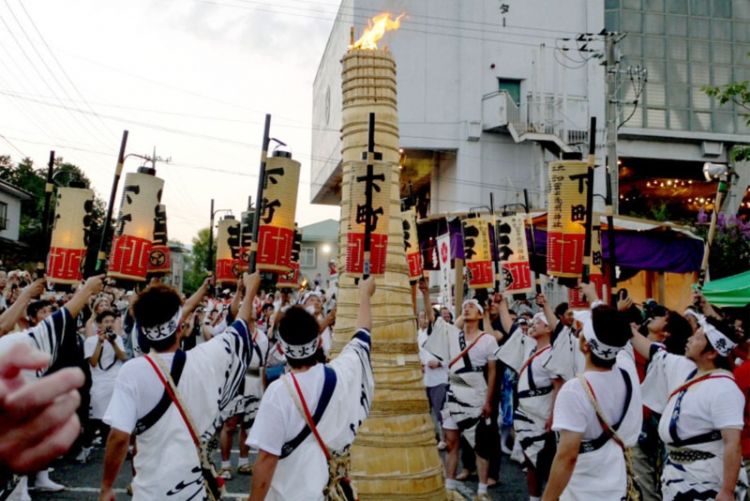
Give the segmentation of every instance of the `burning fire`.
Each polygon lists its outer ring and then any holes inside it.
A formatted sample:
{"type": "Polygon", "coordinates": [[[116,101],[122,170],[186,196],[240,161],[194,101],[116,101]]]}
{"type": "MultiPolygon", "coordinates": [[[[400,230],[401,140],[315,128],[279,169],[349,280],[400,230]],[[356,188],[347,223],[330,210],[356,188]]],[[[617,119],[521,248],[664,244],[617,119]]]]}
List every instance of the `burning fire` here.
{"type": "Polygon", "coordinates": [[[349,47],[350,50],[355,49],[361,49],[374,50],[378,48],[377,43],[384,36],[387,31],[397,30],[400,26],[400,20],[404,15],[403,13],[393,20],[388,12],[378,15],[368,21],[368,27],[359,39],[349,47]]]}

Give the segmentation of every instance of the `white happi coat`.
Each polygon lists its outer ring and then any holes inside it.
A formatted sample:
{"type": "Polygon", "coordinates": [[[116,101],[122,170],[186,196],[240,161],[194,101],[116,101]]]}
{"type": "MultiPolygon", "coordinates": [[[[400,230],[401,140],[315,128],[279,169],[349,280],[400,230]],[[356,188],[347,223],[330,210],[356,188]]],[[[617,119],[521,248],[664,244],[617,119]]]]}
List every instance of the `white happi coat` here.
{"type": "MultiPolygon", "coordinates": [[[[626,467],[623,450],[614,440],[610,439],[601,447],[592,451],[579,453],[573,473],[565,489],[560,497],[561,501],[621,500],[625,498],[627,483],[626,467]]],[[[607,416],[612,426],[625,413],[618,434],[629,448],[636,444],[642,424],[642,403],[638,378],[632,355],[624,350],[619,353],[609,379],[610,383],[624,381],[621,369],[625,370],[630,381],[632,392],[628,408],[624,409],[624,402],[616,402],[613,416],[607,416]]],[[[553,430],[558,431],[569,429],[561,422],[564,418],[561,407],[568,407],[568,412],[579,417],[586,425],[584,431],[574,430],[582,433],[584,441],[593,440],[602,433],[594,408],[577,377],[564,384],[556,399],[553,430]],[[569,402],[573,396],[573,405],[563,405],[569,402]]],[[[600,403],[607,393],[609,387],[601,385],[600,374],[593,372],[583,374],[589,380],[600,403]]]]}
{"type": "Polygon", "coordinates": [[[554,375],[544,367],[550,357],[551,347],[547,346],[537,353],[536,347],[537,343],[533,338],[524,334],[520,328],[515,328],[504,345],[500,347],[496,354],[496,358],[519,374],[517,389],[518,406],[515,413],[513,422],[516,438],[520,443],[527,458],[536,466],[537,456],[544,446],[548,433],[545,427],[547,420],[552,412],[552,380],[554,375]]]}
{"type": "Polygon", "coordinates": [[[477,425],[482,412],[482,408],[486,400],[488,387],[483,370],[487,362],[486,357],[476,357],[475,353],[482,351],[490,353],[494,360],[494,354],[497,350],[497,344],[493,336],[485,333],[482,340],[472,347],[468,354],[472,362],[472,367],[467,368],[463,357],[456,359],[463,351],[460,344],[461,330],[439,318],[434,323],[432,334],[428,338],[423,347],[444,364],[448,365],[449,377],[447,394],[443,412],[443,420],[450,418],[457,424],[462,434],[473,448],[475,444],[477,425]],[[453,366],[449,364],[455,360],[453,366]],[[476,360],[480,358],[485,360],[476,360]]]}
{"type": "MultiPolygon", "coordinates": [[[[716,379],[709,379],[691,385],[680,400],[679,393],[669,396],[697,373],[695,364],[685,357],[668,353],[663,349],[653,353],[643,385],[644,405],[661,415],[658,434],[668,450],[689,450],[712,454],[711,458],[688,461],[674,461],[668,456],[665,462],[662,477],[662,495],[664,500],[683,499],[713,499],[721,488],[723,479],[723,463],[724,445],[719,433],[717,439],[686,445],[674,441],[673,431],[680,441],[723,429],[743,429],[744,396],[734,382],[732,374],[727,371],[718,370],[713,376],[723,376],[716,379]],[[670,431],[670,426],[676,418],[676,428],[670,431]]],[[[747,475],[741,467],[736,492],[737,499],[743,499],[747,488],[747,475]]]]}
{"type": "MultiPolygon", "coordinates": [[[[237,320],[221,334],[185,353],[185,364],[176,389],[205,445],[222,424],[221,414],[230,404],[236,395],[244,378],[252,346],[245,321],[237,320]]],[[[187,427],[175,405],[170,403],[168,409],[152,426],[136,435],[137,452],[133,459],[136,474],[132,483],[134,501],[171,500],[179,501],[205,499],[205,490],[198,453],[187,427]]],[[[136,419],[140,420],[156,405],[151,402],[143,404],[146,387],[157,388],[162,395],[165,388],[144,356],[127,361],[118,375],[115,390],[104,418],[107,424],[126,433],[133,433],[136,419]]],[[[151,358],[160,358],[169,368],[173,356],[153,354],[151,358]]]]}
{"type": "Polygon", "coordinates": [[[572,379],[584,371],[585,365],[585,358],[580,349],[579,340],[571,328],[565,326],[559,325],[557,334],[553,336],[551,354],[546,359],[545,364],[545,368],[559,377],[566,381],[572,379]]]}
{"type": "MultiPolygon", "coordinates": [[[[280,456],[265,501],[284,501],[297,500],[314,501],[323,500],[323,490],[329,481],[328,464],[321,447],[311,432],[290,452],[287,444],[301,432],[309,429],[295,403],[296,393],[292,396],[283,379],[287,379],[289,384],[295,388],[289,373],[270,384],[262,400],[254,424],[249,434],[247,444],[275,455],[280,456]]],[[[337,357],[325,366],[318,364],[302,374],[297,374],[304,395],[306,386],[302,382],[302,378],[313,377],[322,389],[325,368],[335,371],[336,382],[329,402],[316,427],[322,439],[330,450],[340,453],[347,452],[355,438],[356,431],[369,414],[374,388],[370,351],[371,344],[369,331],[360,329],[337,357]]],[[[315,414],[319,398],[307,394],[305,400],[311,414],[315,414]]]]}

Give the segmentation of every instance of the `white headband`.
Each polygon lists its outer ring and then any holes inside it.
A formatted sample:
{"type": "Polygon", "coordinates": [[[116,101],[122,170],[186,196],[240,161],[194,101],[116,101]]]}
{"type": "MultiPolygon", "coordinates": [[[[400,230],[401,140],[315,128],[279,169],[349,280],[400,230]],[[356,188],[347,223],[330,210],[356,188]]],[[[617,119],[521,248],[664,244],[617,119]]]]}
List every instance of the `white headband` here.
{"type": "Polygon", "coordinates": [[[539,312],[534,315],[532,319],[532,323],[538,320],[542,321],[545,325],[549,326],[549,323],[544,313],[543,312],[539,312]]]}
{"type": "Polygon", "coordinates": [[[706,321],[705,318],[701,320],[701,325],[708,340],[712,347],[723,357],[728,357],[731,351],[738,345],[730,339],[723,333],[714,326],[706,321]]]}
{"type": "Polygon", "coordinates": [[[697,320],[702,325],[705,321],[705,316],[697,312],[692,309],[689,308],[685,310],[684,315],[686,317],[691,316],[697,320]]]}
{"type": "Polygon", "coordinates": [[[313,355],[317,351],[319,340],[317,336],[317,337],[308,343],[301,345],[293,345],[286,343],[283,339],[279,339],[280,343],[284,350],[285,355],[289,358],[298,360],[307,358],[313,355]]]}
{"type": "Polygon", "coordinates": [[[321,295],[319,292],[315,291],[308,291],[308,292],[304,294],[301,298],[299,302],[299,304],[304,306],[308,299],[312,297],[316,297],[322,301],[321,295]]]}
{"type": "Polygon", "coordinates": [[[468,299],[464,301],[462,305],[462,309],[465,307],[469,304],[473,304],[479,310],[482,315],[484,314],[484,310],[482,306],[480,304],[478,300],[471,298],[473,299],[468,299]]]}
{"type": "Polygon", "coordinates": [[[593,354],[604,360],[614,360],[619,352],[624,349],[624,346],[618,347],[612,346],[604,343],[599,340],[593,327],[593,323],[590,316],[583,320],[583,327],[582,331],[585,339],[590,347],[593,354]]]}
{"type": "Polygon", "coordinates": [[[182,307],[180,307],[172,318],[166,322],[162,324],[146,328],[139,325],[138,328],[141,333],[151,341],[158,341],[167,338],[176,332],[179,326],[180,321],[182,317],[182,307]]]}

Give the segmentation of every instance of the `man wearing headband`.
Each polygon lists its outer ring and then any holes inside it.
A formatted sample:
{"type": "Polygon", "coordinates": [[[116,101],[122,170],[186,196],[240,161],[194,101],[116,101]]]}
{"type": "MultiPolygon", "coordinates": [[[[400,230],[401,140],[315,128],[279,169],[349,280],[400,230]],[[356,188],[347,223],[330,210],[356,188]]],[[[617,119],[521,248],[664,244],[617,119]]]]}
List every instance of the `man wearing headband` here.
{"type": "Polygon", "coordinates": [[[741,457],[740,438],[744,423],[743,414],[745,399],[729,369],[736,341],[732,326],[716,319],[699,316],[699,327],[689,339],[683,356],[671,354],[635,331],[631,343],[642,356],[650,358],[647,375],[642,387],[645,405],[661,416],[658,428],[659,436],[666,446],[668,454],[661,478],[661,497],[667,501],[679,499],[713,499],[724,501],[744,498],[747,482],[744,470],[740,470],[741,457]]]}
{"type": "Polygon", "coordinates": [[[171,287],[161,284],[151,285],[139,294],[132,308],[138,333],[150,341],[150,354],[130,360],[124,364],[118,375],[113,395],[103,419],[112,428],[107,442],[100,500],[114,500],[113,484],[126,456],[131,434],[136,436],[137,453],[134,460],[136,474],[132,483],[134,500],[170,499],[175,500],[203,499],[205,494],[204,478],[196,445],[192,438],[193,431],[205,446],[205,440],[215,434],[221,425],[221,412],[229,406],[237,393],[252,358],[257,356],[249,333],[254,320],[253,301],[260,284],[260,276],[256,273],[243,276],[245,293],[235,321],[221,334],[187,352],[180,350],[183,305],[179,293],[171,287]],[[171,394],[164,384],[169,378],[174,382],[176,397],[171,394]],[[175,398],[180,401],[181,412],[175,403],[175,398]]]}
{"type": "MultiPolygon", "coordinates": [[[[637,442],[642,423],[641,396],[638,378],[632,356],[624,350],[630,335],[630,327],[617,310],[600,304],[582,315],[583,326],[578,342],[585,359],[584,372],[563,385],[555,401],[552,429],[559,433],[559,440],[548,483],[543,495],[544,501],[601,500],[625,500],[628,487],[625,451],[637,442]],[[610,432],[605,431],[602,421],[610,432]]],[[[595,304],[598,300],[595,287],[584,283],[581,288],[587,299],[595,304]]]]}
{"type": "Polygon", "coordinates": [[[443,411],[443,428],[447,449],[445,460],[446,474],[446,488],[451,499],[464,499],[457,491],[456,473],[458,464],[460,439],[462,435],[475,451],[479,481],[478,492],[475,499],[483,500],[490,499],[487,493],[489,469],[487,442],[476,438],[480,423],[483,431],[490,430],[493,396],[496,378],[495,356],[498,346],[494,336],[480,330],[479,324],[484,315],[484,307],[475,299],[469,299],[463,302],[463,330],[461,331],[441,318],[435,319],[433,311],[429,306],[429,295],[427,283],[420,283],[426,309],[433,331],[423,348],[448,365],[449,377],[447,396],[443,411]]]}
{"type": "MultiPolygon", "coordinates": [[[[512,369],[518,376],[516,398],[518,403],[513,422],[516,440],[520,443],[524,456],[527,473],[527,485],[531,501],[538,501],[547,478],[555,449],[555,435],[551,431],[551,419],[555,398],[562,384],[562,379],[544,367],[550,356],[552,330],[544,313],[540,312],[534,315],[527,336],[518,325],[514,325],[509,338],[496,354],[497,359],[512,369]]],[[[500,314],[504,324],[509,324],[510,318],[507,303],[504,299],[499,303],[500,314]]]]}
{"type": "Polygon", "coordinates": [[[319,341],[319,325],[316,319],[301,306],[293,306],[285,311],[279,322],[279,338],[291,371],[270,384],[265,392],[246,444],[260,450],[254,466],[250,501],[323,500],[323,491],[329,480],[329,466],[321,446],[304,417],[308,409],[318,435],[337,461],[348,466],[348,452],[359,426],[368,417],[374,386],[370,354],[370,331],[372,327],[370,300],[375,291],[374,278],[359,281],[359,308],[354,335],[338,356],[328,364],[319,363],[322,348],[319,341]]]}
{"type": "Polygon", "coordinates": [[[536,297],[536,303],[542,310],[552,331],[550,356],[546,357],[545,368],[552,373],[566,381],[571,379],[583,371],[585,362],[584,355],[579,351],[578,340],[574,327],[574,315],[568,303],[564,302],[559,304],[552,310],[544,294],[540,293],[536,297]]]}

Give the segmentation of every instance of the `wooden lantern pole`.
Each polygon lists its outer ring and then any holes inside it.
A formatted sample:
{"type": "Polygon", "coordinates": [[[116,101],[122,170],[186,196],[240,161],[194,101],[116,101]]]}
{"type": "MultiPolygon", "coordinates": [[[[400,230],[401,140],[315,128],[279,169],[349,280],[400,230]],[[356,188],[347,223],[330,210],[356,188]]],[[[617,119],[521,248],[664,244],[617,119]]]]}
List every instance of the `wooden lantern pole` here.
{"type": "Polygon", "coordinates": [[[596,155],[595,151],[596,145],[596,117],[591,117],[590,121],[589,138],[589,149],[587,175],[587,209],[585,233],[584,246],[583,265],[582,282],[586,283],[590,280],[591,261],[593,214],[594,174],[594,168],[596,161],[596,155]]]}
{"type": "MultiPolygon", "coordinates": [[[[492,254],[495,278],[494,281],[494,292],[500,292],[501,282],[501,269],[499,257],[499,238],[497,230],[497,225],[493,217],[493,236],[494,234],[492,254]]],[[[490,192],[490,215],[494,216],[494,193],[490,192]]]]}
{"type": "Polygon", "coordinates": [[[95,269],[95,274],[103,273],[105,270],[108,252],[107,253],[108,242],[112,237],[112,226],[111,222],[115,201],[117,191],[125,160],[125,153],[129,131],[124,129],[123,133],[115,173],[113,180],[107,211],[103,225],[95,269]]]}
{"type": "Polygon", "coordinates": [[[366,175],[365,199],[366,209],[364,240],[364,255],[363,278],[365,280],[369,277],[371,269],[371,243],[373,211],[372,208],[372,195],[373,186],[372,179],[374,176],[374,160],[379,160],[379,154],[375,152],[375,113],[371,112],[369,115],[368,140],[368,152],[362,155],[368,160],[366,175]]]}
{"type": "Polygon", "coordinates": [[[50,151],[45,190],[45,196],[44,207],[42,215],[42,244],[40,247],[36,271],[37,278],[43,278],[46,270],[46,257],[49,252],[51,235],[49,228],[51,216],[51,200],[54,190],[53,178],[55,157],[55,151],[50,151]]]}
{"type": "Polygon", "coordinates": [[[264,200],[263,191],[265,186],[266,166],[270,141],[270,135],[271,115],[266,113],[262,143],[261,157],[259,169],[259,177],[256,195],[256,201],[257,207],[256,212],[256,216],[253,221],[252,239],[251,248],[249,256],[249,273],[254,273],[256,269],[256,256],[258,249],[259,224],[264,210],[264,200]]]}

